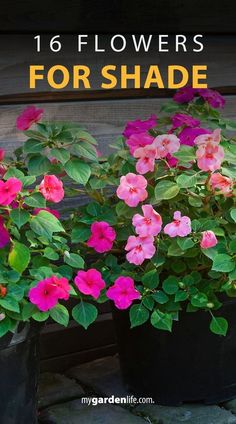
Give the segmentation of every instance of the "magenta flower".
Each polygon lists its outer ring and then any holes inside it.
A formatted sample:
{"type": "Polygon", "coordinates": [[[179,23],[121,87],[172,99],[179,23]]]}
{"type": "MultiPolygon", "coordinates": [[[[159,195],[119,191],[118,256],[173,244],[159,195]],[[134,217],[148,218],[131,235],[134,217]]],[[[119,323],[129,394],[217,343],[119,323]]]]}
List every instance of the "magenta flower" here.
{"type": "Polygon", "coordinates": [[[179,161],[178,160],[178,159],[173,156],[169,154],[166,156],[166,160],[170,168],[175,168],[177,165],[179,161]]]}
{"type": "Polygon", "coordinates": [[[19,179],[12,177],[5,182],[1,180],[0,183],[0,204],[4,206],[10,205],[15,199],[19,192],[21,191],[22,187],[22,183],[19,179]]]}
{"type": "Polygon", "coordinates": [[[129,252],[126,254],[126,258],[130,264],[131,263],[132,263],[136,265],[141,265],[144,261],[145,259],[149,259],[153,257],[155,253],[156,249],[153,243],[154,243],[154,238],[151,236],[146,237],[134,236],[129,236],[125,249],[125,250],[129,252]]]}
{"type": "Polygon", "coordinates": [[[0,162],[4,160],[5,154],[5,150],[1,149],[0,150],[0,162]]]}
{"type": "Polygon", "coordinates": [[[187,86],[189,87],[184,87],[178,90],[175,95],[174,94],[173,100],[178,103],[187,103],[193,100],[196,90],[191,87],[187,86]]]}
{"type": "Polygon", "coordinates": [[[143,133],[156,126],[157,124],[157,118],[155,114],[153,114],[146,120],[142,120],[138,119],[133,121],[129,121],[127,124],[123,133],[123,135],[127,138],[134,134],[136,134],[143,133]]]}
{"type": "Polygon", "coordinates": [[[124,201],[128,206],[132,207],[136,207],[139,203],[143,201],[147,198],[148,194],[146,190],[147,185],[147,181],[144,176],[134,174],[129,172],[126,176],[122,176],[120,179],[120,184],[118,188],[117,189],[116,193],[119,199],[124,200],[124,201]]]}
{"type": "Polygon", "coordinates": [[[133,215],[132,223],[135,228],[136,233],[141,237],[155,236],[160,233],[162,225],[162,219],[159,213],[156,212],[151,205],[143,205],[142,207],[143,215],[137,214],[133,215]]]}
{"type": "Polygon", "coordinates": [[[151,136],[147,133],[137,133],[139,134],[134,134],[129,137],[126,141],[126,143],[130,150],[130,154],[133,155],[137,148],[144,147],[153,143],[154,137],[151,136]]]}
{"type": "Polygon", "coordinates": [[[87,271],[78,271],[77,275],[74,280],[76,285],[82,294],[89,295],[96,299],[100,296],[101,290],[103,290],[106,286],[105,282],[102,278],[102,276],[100,272],[95,269],[90,269],[87,271]]]}
{"type": "Polygon", "coordinates": [[[103,221],[97,222],[99,221],[95,222],[91,225],[91,235],[88,241],[87,240],[87,245],[92,248],[99,253],[102,253],[110,251],[112,249],[113,243],[116,237],[116,233],[115,231],[107,222],[103,221]]]}
{"type": "Polygon", "coordinates": [[[29,129],[33,123],[37,123],[41,118],[44,111],[43,109],[36,109],[35,106],[30,106],[23,110],[23,111],[17,118],[16,125],[18,130],[24,131],[29,129]]]}
{"type": "Polygon", "coordinates": [[[36,215],[41,211],[46,211],[50,213],[56,217],[58,220],[60,217],[60,215],[59,211],[45,207],[47,208],[35,208],[33,212],[34,215],[36,215]]]}
{"type": "Polygon", "coordinates": [[[180,142],[176,135],[172,134],[164,134],[156,137],[153,143],[153,146],[155,146],[157,150],[156,160],[157,159],[165,158],[168,154],[172,154],[178,151],[180,147],[180,142]]]}
{"type": "Polygon", "coordinates": [[[218,242],[218,241],[213,231],[207,230],[209,231],[206,231],[202,232],[202,238],[200,244],[201,248],[203,249],[207,249],[215,246],[218,242]]]}
{"type": "Polygon", "coordinates": [[[214,90],[210,89],[199,89],[198,92],[199,96],[200,96],[206,101],[214,108],[223,108],[225,104],[225,100],[221,95],[220,93],[214,90]]]}
{"type": "Polygon", "coordinates": [[[67,278],[60,278],[53,276],[40,281],[35,287],[31,288],[29,292],[29,296],[30,302],[36,305],[38,309],[45,312],[53,308],[57,304],[59,299],[63,299],[68,300],[69,296],[69,291],[70,287],[67,278]]]}
{"type": "Polygon", "coordinates": [[[5,227],[4,222],[2,217],[0,215],[0,249],[4,248],[10,241],[10,236],[7,229],[5,227]]]}
{"type": "Polygon", "coordinates": [[[189,115],[182,113],[177,113],[171,118],[172,120],[173,129],[175,129],[183,126],[190,127],[196,127],[200,124],[200,120],[196,119],[189,115]]]}
{"type": "Polygon", "coordinates": [[[232,195],[233,185],[233,181],[231,178],[224,176],[219,173],[213,173],[210,178],[209,183],[213,190],[219,190],[218,194],[222,194],[226,197],[230,197],[232,195]]]}
{"type": "Polygon", "coordinates": [[[175,211],[174,214],[174,221],[168,224],[164,227],[164,233],[169,235],[170,237],[174,237],[178,236],[180,237],[184,237],[191,233],[191,221],[189,217],[185,216],[181,216],[181,212],[179,211],[175,211]]]}
{"type": "Polygon", "coordinates": [[[115,305],[118,309],[125,309],[129,308],[134,300],[140,299],[141,297],[139,291],[135,288],[134,281],[131,277],[120,276],[115,280],[114,285],[110,287],[107,291],[107,296],[109,299],[114,301],[115,305]]]}
{"type": "Polygon", "coordinates": [[[178,136],[180,140],[181,145],[183,145],[194,146],[196,137],[201,136],[199,135],[207,134],[211,133],[211,131],[207,129],[201,128],[184,128],[179,134],[178,136]]]}
{"type": "Polygon", "coordinates": [[[49,201],[56,203],[60,202],[64,197],[64,190],[62,181],[58,179],[55,175],[45,175],[43,180],[42,181],[39,186],[39,190],[48,202],[49,201]]]}
{"type": "Polygon", "coordinates": [[[136,164],[136,171],[140,174],[145,174],[148,172],[152,172],[154,171],[155,163],[155,159],[157,152],[156,147],[152,145],[147,146],[136,149],[134,153],[134,157],[139,159],[136,164]]]}

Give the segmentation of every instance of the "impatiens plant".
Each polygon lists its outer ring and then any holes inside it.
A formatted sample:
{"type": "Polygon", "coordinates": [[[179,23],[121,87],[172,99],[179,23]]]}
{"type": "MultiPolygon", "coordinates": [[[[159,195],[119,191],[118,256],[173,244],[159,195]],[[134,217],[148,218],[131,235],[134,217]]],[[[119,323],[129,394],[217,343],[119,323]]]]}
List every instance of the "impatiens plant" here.
{"type": "Polygon", "coordinates": [[[95,320],[99,311],[95,305],[109,300],[120,310],[129,309],[131,328],[149,321],[157,329],[171,331],[173,321],[181,321],[181,311],[194,312],[201,310],[210,314],[210,330],[217,334],[226,335],[228,323],[221,313],[221,306],[226,296],[236,296],[236,214],[235,197],[236,153],[235,122],[223,118],[217,109],[223,107],[225,102],[220,94],[212,90],[197,90],[187,87],[176,93],[173,100],[163,107],[158,117],[154,114],[148,119],[128,122],[122,136],[118,138],[109,157],[98,157],[95,140],[85,129],[76,124],[41,122],[43,111],[34,107],[27,108],[17,119],[17,128],[24,131],[27,140],[10,157],[0,152],[0,317],[0,336],[15,329],[19,321],[45,321],[50,318],[66,326],[71,316],[86,329],[95,320]]]}

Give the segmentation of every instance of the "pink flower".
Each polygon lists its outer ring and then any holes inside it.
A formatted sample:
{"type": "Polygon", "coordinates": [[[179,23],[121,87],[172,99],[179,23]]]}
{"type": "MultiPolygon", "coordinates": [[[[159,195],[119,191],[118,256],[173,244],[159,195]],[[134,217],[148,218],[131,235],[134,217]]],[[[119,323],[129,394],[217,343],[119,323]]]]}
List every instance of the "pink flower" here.
{"type": "Polygon", "coordinates": [[[171,118],[172,120],[173,128],[171,129],[176,129],[176,128],[184,126],[189,127],[197,127],[200,123],[201,122],[197,119],[196,119],[189,115],[182,113],[177,113],[171,118]]]}
{"type": "Polygon", "coordinates": [[[76,285],[80,291],[81,292],[86,295],[90,295],[94,298],[96,299],[100,296],[101,290],[103,290],[106,286],[105,282],[102,278],[102,276],[100,272],[95,269],[90,269],[87,271],[79,271],[76,276],[74,281],[76,285]]]}
{"type": "Polygon", "coordinates": [[[116,193],[119,199],[124,200],[124,201],[128,206],[132,207],[136,207],[139,203],[143,201],[147,198],[148,194],[146,190],[147,185],[147,181],[143,176],[134,174],[133,173],[129,173],[125,176],[120,177],[120,184],[118,188],[117,189],[116,193]]]}
{"type": "Polygon", "coordinates": [[[29,296],[30,302],[36,305],[40,311],[47,311],[53,308],[57,304],[59,299],[63,299],[68,300],[69,296],[69,289],[70,289],[68,281],[66,278],[60,278],[53,276],[40,281],[35,287],[31,288],[29,292],[29,296]]]}
{"type": "Polygon", "coordinates": [[[130,154],[133,155],[134,155],[135,150],[141,147],[144,147],[153,143],[154,137],[151,136],[147,133],[137,133],[139,134],[134,134],[129,137],[126,141],[126,143],[130,150],[130,154]]]}
{"type": "Polygon", "coordinates": [[[153,114],[146,120],[142,120],[138,119],[133,121],[129,121],[126,126],[124,131],[123,134],[126,138],[130,137],[131,135],[145,132],[154,127],[157,125],[157,118],[155,114],[153,114]]]}
{"type": "Polygon", "coordinates": [[[0,165],[0,179],[4,178],[5,172],[6,174],[7,169],[4,165],[0,165]]]}
{"type": "Polygon", "coordinates": [[[220,94],[220,93],[214,90],[210,89],[199,89],[198,92],[198,94],[214,108],[223,108],[225,104],[225,100],[220,94]]]}
{"type": "Polygon", "coordinates": [[[34,215],[36,215],[41,211],[46,211],[50,213],[56,217],[58,220],[60,217],[60,215],[59,211],[45,207],[47,208],[35,208],[33,212],[34,215]]]}
{"type": "Polygon", "coordinates": [[[92,248],[99,253],[103,253],[111,250],[113,245],[113,243],[116,237],[116,233],[114,229],[106,222],[105,221],[102,221],[98,222],[94,222],[91,226],[91,235],[88,241],[87,240],[87,245],[92,248]]]}
{"type": "Polygon", "coordinates": [[[168,224],[164,227],[164,233],[169,235],[170,237],[174,237],[178,236],[180,237],[184,237],[191,233],[191,221],[189,217],[185,216],[181,216],[181,212],[179,211],[175,211],[174,214],[174,221],[168,224]]]}
{"type": "Polygon", "coordinates": [[[180,140],[181,145],[195,146],[195,139],[199,136],[205,134],[209,134],[211,131],[207,129],[201,128],[184,128],[179,134],[178,136],[180,140]]]}
{"type": "Polygon", "coordinates": [[[156,249],[153,243],[154,243],[154,238],[151,236],[146,237],[134,236],[129,236],[125,249],[125,250],[129,252],[126,254],[127,261],[136,265],[140,265],[143,263],[145,259],[149,259],[152,258],[155,253],[156,249]]]}
{"type": "Polygon", "coordinates": [[[151,205],[143,205],[142,207],[143,215],[137,214],[133,215],[132,223],[135,228],[136,233],[141,237],[154,236],[155,236],[160,233],[162,225],[162,219],[159,213],[156,212],[151,205]]]}
{"type": "Polygon", "coordinates": [[[152,145],[148,145],[150,146],[143,147],[136,149],[134,153],[134,157],[139,159],[136,164],[136,171],[141,174],[145,174],[148,172],[152,172],[154,171],[156,152],[156,147],[152,145]]]}
{"type": "Polygon", "coordinates": [[[37,123],[41,118],[44,110],[42,109],[36,109],[35,106],[30,106],[23,110],[23,111],[17,118],[16,125],[18,130],[24,131],[29,129],[33,123],[37,123]]]}
{"type": "Polygon", "coordinates": [[[0,249],[5,247],[10,241],[10,236],[7,229],[5,228],[3,219],[0,215],[0,249]]]}
{"type": "Polygon", "coordinates": [[[233,181],[231,178],[224,176],[219,173],[213,173],[210,178],[209,183],[213,190],[219,189],[219,194],[223,194],[225,197],[229,197],[232,195],[233,185],[233,181]]]}
{"type": "Polygon", "coordinates": [[[207,249],[215,246],[218,242],[218,241],[213,231],[207,230],[209,231],[206,231],[202,232],[202,238],[200,244],[201,248],[203,249],[207,249]]]}
{"type": "Polygon", "coordinates": [[[178,90],[175,95],[174,94],[173,100],[178,103],[187,103],[193,100],[196,90],[191,87],[187,86],[189,87],[184,87],[178,90]]]}
{"type": "Polygon", "coordinates": [[[5,156],[5,150],[1,149],[0,150],[0,161],[3,161],[5,156]]]}
{"type": "Polygon", "coordinates": [[[42,181],[39,186],[39,190],[48,202],[49,201],[56,203],[60,202],[64,197],[64,192],[63,185],[62,181],[58,179],[55,175],[45,175],[43,180],[42,181]]]}
{"type": "Polygon", "coordinates": [[[4,206],[10,205],[15,199],[19,192],[21,191],[22,187],[22,183],[19,179],[11,177],[5,182],[1,180],[0,183],[0,204],[4,206]]]}
{"type": "Polygon", "coordinates": [[[195,142],[198,146],[196,153],[197,160],[197,164],[200,169],[204,171],[214,171],[220,169],[222,162],[224,158],[224,150],[222,146],[219,146],[217,139],[213,134],[218,130],[215,130],[212,135],[206,136],[208,135],[202,135],[196,138],[195,142]]]}
{"type": "Polygon", "coordinates": [[[113,286],[110,287],[107,291],[107,297],[112,300],[114,301],[115,305],[118,309],[127,309],[132,304],[133,300],[136,300],[141,298],[141,296],[139,292],[135,287],[134,282],[134,280],[130,277],[121,276],[116,279],[113,286]]]}
{"type": "Polygon", "coordinates": [[[164,134],[156,137],[153,143],[154,146],[156,147],[157,151],[156,159],[165,158],[168,154],[172,154],[178,151],[180,147],[180,142],[176,135],[172,134],[164,134]]]}

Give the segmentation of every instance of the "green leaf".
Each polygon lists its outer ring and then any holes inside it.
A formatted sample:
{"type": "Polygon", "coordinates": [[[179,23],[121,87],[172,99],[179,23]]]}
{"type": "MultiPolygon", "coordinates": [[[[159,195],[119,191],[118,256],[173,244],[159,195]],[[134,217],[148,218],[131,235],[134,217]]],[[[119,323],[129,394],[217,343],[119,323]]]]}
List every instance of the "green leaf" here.
{"type": "Polygon", "coordinates": [[[177,242],[179,246],[181,249],[182,250],[186,250],[192,248],[194,245],[194,243],[191,238],[185,237],[181,238],[177,238],[177,242]]]}
{"type": "Polygon", "coordinates": [[[226,319],[222,317],[216,317],[212,316],[212,319],[210,325],[210,330],[214,333],[218,335],[221,335],[226,336],[228,328],[228,323],[226,319]]]}
{"type": "Polygon", "coordinates": [[[24,173],[16,168],[12,167],[10,167],[4,175],[4,179],[6,180],[10,178],[11,177],[17,178],[21,180],[23,177],[24,179],[24,173]]]}
{"type": "Polygon", "coordinates": [[[59,255],[58,254],[53,248],[47,247],[46,247],[44,251],[44,257],[45,257],[51,260],[57,260],[59,259],[59,255]]]}
{"type": "Polygon", "coordinates": [[[180,189],[177,184],[171,181],[167,180],[163,180],[156,185],[154,193],[155,193],[155,197],[158,201],[163,200],[167,200],[173,198],[178,194],[180,189]]]}
{"type": "Polygon", "coordinates": [[[35,321],[42,322],[46,321],[49,317],[49,311],[45,312],[38,311],[36,312],[32,315],[32,317],[35,321]]]}
{"type": "Polygon", "coordinates": [[[69,320],[69,313],[65,306],[59,304],[54,307],[54,308],[50,310],[50,317],[56,322],[66,327],[68,326],[69,320]]]}
{"type": "Polygon", "coordinates": [[[74,227],[73,228],[71,234],[71,239],[72,243],[77,243],[87,241],[91,233],[91,230],[85,226],[79,224],[74,227]]]}
{"type": "Polygon", "coordinates": [[[170,332],[171,332],[172,328],[172,318],[171,314],[160,312],[162,311],[156,310],[151,314],[151,324],[156,328],[162,330],[166,330],[170,332]]]}
{"type": "Polygon", "coordinates": [[[70,158],[70,152],[67,150],[63,148],[53,148],[55,149],[51,149],[51,156],[55,158],[64,165],[70,158]]]}
{"type": "Polygon", "coordinates": [[[213,259],[213,261],[212,270],[222,272],[229,272],[233,270],[235,268],[236,262],[231,256],[221,253],[223,254],[216,254],[213,259]]]}
{"type": "Polygon", "coordinates": [[[25,303],[22,309],[22,313],[21,311],[23,321],[26,321],[37,311],[36,306],[31,303],[27,302],[28,303],[25,303]]]}
{"type": "Polygon", "coordinates": [[[168,302],[169,301],[169,297],[162,291],[158,290],[157,292],[152,295],[152,296],[157,303],[164,304],[168,302]]]}
{"type": "Polygon", "coordinates": [[[44,197],[39,193],[35,193],[35,194],[30,195],[32,196],[25,197],[24,202],[27,205],[34,208],[45,208],[46,206],[46,201],[44,197]]]}
{"type": "Polygon", "coordinates": [[[37,215],[32,218],[30,225],[32,230],[37,234],[41,236],[43,236],[50,240],[51,240],[53,232],[63,232],[65,231],[60,222],[55,216],[50,213],[46,211],[40,211],[37,215]]]}
{"type": "Polygon", "coordinates": [[[1,306],[7,310],[15,312],[20,312],[19,304],[18,303],[15,299],[10,296],[6,296],[5,298],[0,298],[0,306],[1,306]]]}
{"type": "Polygon", "coordinates": [[[25,176],[21,178],[21,180],[23,184],[23,186],[24,188],[29,186],[33,184],[36,180],[36,177],[34,176],[25,176]]]}
{"type": "Polygon", "coordinates": [[[187,300],[188,296],[188,293],[184,291],[181,290],[177,292],[175,296],[175,302],[178,302],[187,300]]]}
{"type": "Polygon", "coordinates": [[[28,162],[28,166],[29,174],[37,176],[46,174],[49,170],[51,166],[51,163],[47,157],[40,155],[35,155],[31,157],[28,162]]]}
{"type": "Polygon", "coordinates": [[[19,229],[27,222],[28,222],[30,218],[30,214],[26,210],[17,208],[18,209],[13,209],[10,213],[10,217],[15,224],[16,224],[19,229]]]}
{"type": "Polygon", "coordinates": [[[146,288],[153,289],[157,287],[159,283],[159,276],[156,270],[154,269],[144,274],[144,275],[142,278],[142,282],[146,288]]]}
{"type": "Polygon", "coordinates": [[[7,315],[4,320],[0,321],[0,338],[4,336],[7,332],[11,330],[12,326],[12,324],[11,320],[7,315]]]}
{"type": "Polygon", "coordinates": [[[152,296],[153,295],[149,295],[145,297],[144,297],[142,301],[144,306],[149,310],[151,311],[153,309],[155,302],[152,296]]]}
{"type": "Polygon", "coordinates": [[[89,165],[82,161],[78,159],[73,159],[68,161],[65,165],[65,170],[68,176],[74,180],[75,181],[83,185],[85,185],[88,181],[91,174],[91,170],[89,165]]]}
{"type": "Polygon", "coordinates": [[[176,180],[177,183],[180,188],[186,188],[195,186],[197,182],[197,175],[192,175],[182,174],[178,176],[176,180]]]}
{"type": "Polygon", "coordinates": [[[173,156],[180,160],[182,162],[188,162],[192,161],[196,159],[196,156],[195,149],[192,147],[184,145],[182,145],[178,151],[174,153],[173,152],[173,156]]]}
{"type": "Polygon", "coordinates": [[[98,313],[97,308],[93,305],[83,301],[82,301],[72,309],[72,315],[75,321],[79,323],[81,325],[86,329],[88,328],[90,324],[96,320],[98,313]]]}
{"type": "Polygon", "coordinates": [[[230,214],[231,218],[235,221],[233,222],[236,222],[236,208],[232,208],[234,209],[231,209],[230,214]]]}
{"type": "Polygon", "coordinates": [[[141,325],[147,321],[149,317],[149,311],[141,304],[135,304],[130,308],[129,315],[130,316],[131,328],[141,325]]]}
{"type": "Polygon", "coordinates": [[[208,297],[203,293],[199,292],[191,297],[191,303],[193,306],[201,308],[206,306],[208,302],[208,297]]]}
{"type": "Polygon", "coordinates": [[[95,161],[97,161],[97,152],[93,145],[90,144],[86,142],[82,142],[72,145],[71,150],[72,153],[77,156],[82,157],[95,161]]]}
{"type": "Polygon", "coordinates": [[[30,261],[30,251],[27,246],[17,241],[13,241],[13,247],[10,253],[8,259],[10,267],[19,273],[22,274],[22,273],[27,267],[30,261]]]}
{"type": "Polygon", "coordinates": [[[80,130],[76,132],[75,136],[77,140],[86,141],[92,144],[97,145],[97,142],[93,136],[89,133],[88,132],[81,129],[80,130]]]}
{"type": "Polygon", "coordinates": [[[166,293],[172,295],[170,294],[175,294],[177,292],[179,288],[178,279],[174,276],[169,276],[168,278],[163,281],[163,288],[166,293]]]}
{"type": "Polygon", "coordinates": [[[41,140],[38,140],[31,138],[25,142],[23,146],[23,150],[25,154],[32,153],[39,153],[43,150],[44,146],[41,140]]]}
{"type": "Polygon", "coordinates": [[[72,253],[66,252],[64,255],[64,262],[73,267],[79,269],[84,268],[84,261],[82,257],[80,255],[72,253]]]}

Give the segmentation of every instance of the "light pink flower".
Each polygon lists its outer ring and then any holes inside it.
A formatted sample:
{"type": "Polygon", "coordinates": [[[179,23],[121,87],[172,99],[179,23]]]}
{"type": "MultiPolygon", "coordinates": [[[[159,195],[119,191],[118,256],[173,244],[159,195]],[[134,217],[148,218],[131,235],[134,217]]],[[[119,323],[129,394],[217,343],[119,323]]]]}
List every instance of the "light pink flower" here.
{"type": "Polygon", "coordinates": [[[22,187],[22,183],[19,179],[12,177],[5,181],[0,180],[0,204],[4,206],[10,205],[15,199],[19,192],[21,191],[22,187]]]}
{"type": "Polygon", "coordinates": [[[35,287],[31,288],[29,292],[29,296],[30,302],[36,305],[38,309],[45,312],[53,308],[57,304],[59,299],[63,299],[68,300],[69,296],[69,291],[70,287],[66,278],[60,278],[53,276],[40,281],[39,281],[35,287]]]}
{"type": "Polygon", "coordinates": [[[205,133],[197,136],[194,141],[194,144],[199,146],[200,145],[207,145],[208,143],[212,143],[219,144],[221,140],[221,129],[215,129],[212,133],[208,133],[208,134],[205,133]]]}
{"type": "Polygon", "coordinates": [[[154,236],[155,236],[160,233],[162,225],[162,219],[159,213],[156,212],[151,205],[143,205],[142,207],[143,215],[137,214],[133,215],[132,223],[135,228],[136,233],[141,237],[154,236]]]}
{"type": "Polygon", "coordinates": [[[232,195],[233,185],[233,181],[231,178],[224,176],[219,173],[213,173],[210,178],[209,183],[213,190],[219,190],[218,194],[222,194],[226,197],[230,197],[232,195]]]}
{"type": "Polygon", "coordinates": [[[74,281],[80,292],[86,295],[90,295],[94,298],[96,299],[100,296],[101,290],[103,290],[106,286],[105,282],[102,278],[102,276],[100,272],[95,269],[92,268],[87,271],[79,271],[76,276],[74,281]]]}
{"type": "Polygon", "coordinates": [[[154,170],[156,153],[156,149],[154,145],[150,145],[148,146],[144,146],[146,147],[136,149],[134,153],[134,157],[139,159],[136,164],[136,171],[140,174],[145,174],[148,172],[153,172],[154,170]]]}
{"type": "Polygon", "coordinates": [[[134,155],[134,153],[138,148],[147,146],[148,145],[152,144],[154,137],[151,136],[147,133],[137,133],[139,134],[134,134],[129,137],[126,141],[126,143],[130,150],[131,155],[134,155]]]}
{"type": "Polygon", "coordinates": [[[116,237],[116,233],[115,231],[107,222],[103,221],[97,222],[99,221],[95,222],[91,225],[91,235],[88,241],[87,240],[87,245],[92,248],[99,253],[103,253],[111,250],[113,245],[113,243],[116,237]]]}
{"type": "Polygon", "coordinates": [[[115,280],[114,285],[109,288],[106,293],[108,298],[114,301],[115,305],[118,309],[127,309],[131,305],[133,301],[141,298],[139,291],[135,288],[134,281],[131,277],[120,276],[115,280]]]}
{"type": "Polygon", "coordinates": [[[153,145],[156,147],[157,151],[156,159],[165,158],[168,154],[172,154],[178,151],[180,147],[180,142],[176,135],[172,134],[165,134],[157,136],[154,140],[153,145]]]}
{"type": "Polygon", "coordinates": [[[119,199],[124,200],[124,201],[128,206],[132,207],[136,207],[139,203],[143,201],[147,198],[148,194],[146,190],[147,185],[147,181],[143,176],[134,174],[133,173],[129,173],[125,176],[120,177],[120,184],[118,188],[117,189],[116,193],[119,199]]]}
{"type": "Polygon", "coordinates": [[[60,202],[64,197],[64,192],[63,185],[62,181],[58,179],[55,175],[45,175],[43,180],[42,181],[39,186],[39,190],[48,202],[49,201],[56,203],[60,202]]]}
{"type": "Polygon", "coordinates": [[[141,265],[144,261],[145,259],[149,259],[153,257],[155,253],[156,249],[153,243],[154,243],[154,238],[151,236],[146,237],[134,236],[129,236],[125,249],[125,250],[129,252],[126,254],[127,261],[136,265],[141,265]]]}
{"type": "Polygon", "coordinates": [[[18,130],[24,131],[29,129],[33,123],[37,123],[41,118],[44,110],[42,109],[36,109],[35,106],[30,106],[23,110],[23,111],[17,118],[16,125],[18,130]]]}
{"type": "Polygon", "coordinates": [[[10,241],[10,237],[9,233],[4,224],[3,218],[0,215],[0,249],[5,247],[10,241]]]}
{"type": "Polygon", "coordinates": [[[203,249],[207,249],[215,246],[218,242],[218,241],[213,231],[209,230],[207,231],[202,232],[202,238],[200,244],[201,248],[203,249]]]}
{"type": "Polygon", "coordinates": [[[153,114],[146,120],[142,120],[138,119],[133,121],[129,121],[127,124],[123,133],[123,135],[127,138],[131,136],[133,134],[143,133],[156,126],[157,124],[157,118],[155,114],[153,114]]]}
{"type": "Polygon", "coordinates": [[[196,127],[200,124],[200,120],[196,119],[189,115],[182,113],[177,113],[171,118],[172,122],[172,126],[173,125],[172,129],[175,129],[183,126],[190,127],[196,127]]]}
{"type": "Polygon", "coordinates": [[[41,211],[46,211],[50,213],[56,217],[58,220],[60,217],[60,215],[59,211],[45,207],[47,208],[35,208],[33,212],[34,215],[36,215],[41,211]]]}
{"type": "Polygon", "coordinates": [[[0,162],[4,160],[5,154],[5,150],[1,149],[0,150],[0,162]]]}
{"type": "Polygon", "coordinates": [[[178,134],[180,141],[181,145],[185,145],[194,146],[196,138],[200,135],[207,134],[209,135],[210,132],[211,131],[203,128],[185,128],[178,134]]]}
{"type": "Polygon", "coordinates": [[[212,172],[221,168],[221,164],[224,159],[224,151],[223,147],[213,142],[210,141],[206,144],[200,144],[196,152],[197,162],[198,167],[202,170],[207,172],[208,171],[212,171],[212,172]]]}
{"type": "Polygon", "coordinates": [[[164,233],[169,235],[170,237],[174,237],[178,236],[180,237],[184,237],[191,233],[191,221],[189,217],[185,216],[181,216],[181,212],[179,211],[175,211],[174,214],[174,221],[168,224],[164,227],[164,233]]]}

